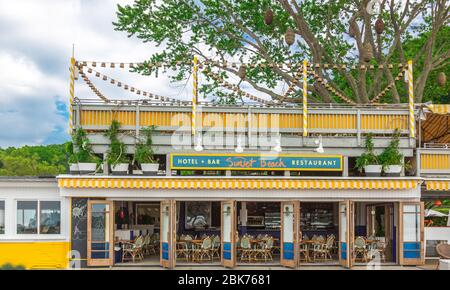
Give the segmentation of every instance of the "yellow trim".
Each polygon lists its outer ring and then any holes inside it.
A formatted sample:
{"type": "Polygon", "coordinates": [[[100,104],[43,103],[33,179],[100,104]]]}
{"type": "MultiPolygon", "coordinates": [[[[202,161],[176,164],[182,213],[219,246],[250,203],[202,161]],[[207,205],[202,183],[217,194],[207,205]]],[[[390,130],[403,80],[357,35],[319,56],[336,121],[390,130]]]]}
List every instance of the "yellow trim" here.
{"type": "Polygon", "coordinates": [[[179,179],[181,178],[160,179],[152,178],[138,179],[145,182],[135,182],[138,180],[130,178],[110,179],[101,179],[102,182],[93,182],[94,180],[99,181],[93,178],[62,178],[60,184],[68,188],[102,188],[165,189],[248,189],[252,190],[271,189],[382,189],[389,190],[412,189],[417,187],[420,181],[416,180],[388,180],[374,179],[366,180],[348,179],[344,180],[334,179],[314,180],[278,179],[263,179],[255,180],[254,178],[236,179],[225,179],[215,178],[209,179],[193,178],[179,179]],[[76,180],[76,183],[66,182],[68,180],[76,180]],[[118,187],[116,180],[120,181],[118,187]]]}
{"type": "Polygon", "coordinates": [[[70,244],[69,242],[0,242],[0,266],[6,263],[10,263],[16,266],[21,265],[28,269],[64,269],[68,267],[69,260],[70,244]]]}
{"type": "Polygon", "coordinates": [[[426,183],[426,189],[432,191],[450,191],[450,180],[427,180],[426,183]]]}
{"type": "Polygon", "coordinates": [[[440,114],[450,114],[450,104],[433,104],[429,106],[428,106],[431,110],[433,113],[440,114]]]}
{"type": "Polygon", "coordinates": [[[297,171],[343,171],[343,155],[333,155],[319,154],[321,155],[313,154],[256,154],[258,153],[250,154],[235,154],[237,153],[223,154],[205,153],[193,154],[171,153],[170,156],[170,168],[177,170],[227,170],[231,169],[234,170],[247,171],[251,170],[262,171],[282,171],[286,170],[297,171]],[[207,167],[195,167],[195,169],[191,168],[177,167],[173,165],[173,156],[237,156],[235,157],[245,156],[252,157],[256,156],[273,157],[315,157],[336,158],[340,158],[340,168],[336,169],[324,169],[320,168],[318,169],[296,168],[241,168],[219,167],[213,167],[215,168],[207,167]]]}

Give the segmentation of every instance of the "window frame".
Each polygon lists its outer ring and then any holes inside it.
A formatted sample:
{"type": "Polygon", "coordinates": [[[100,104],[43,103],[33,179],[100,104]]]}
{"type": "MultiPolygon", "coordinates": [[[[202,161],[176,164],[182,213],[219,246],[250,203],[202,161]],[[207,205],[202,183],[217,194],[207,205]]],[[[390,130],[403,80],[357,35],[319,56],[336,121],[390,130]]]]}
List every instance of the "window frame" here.
{"type": "Polygon", "coordinates": [[[14,234],[20,237],[29,237],[31,238],[36,237],[43,238],[47,237],[49,238],[62,236],[64,231],[63,226],[63,203],[62,199],[48,198],[37,199],[35,198],[21,198],[14,200],[14,234]],[[59,212],[60,210],[60,229],[59,234],[45,234],[41,233],[40,229],[41,215],[41,201],[50,201],[59,202],[60,207],[59,212]],[[37,202],[37,219],[36,223],[37,227],[37,233],[29,234],[19,233],[17,229],[18,219],[18,203],[23,201],[32,201],[37,202]]]}

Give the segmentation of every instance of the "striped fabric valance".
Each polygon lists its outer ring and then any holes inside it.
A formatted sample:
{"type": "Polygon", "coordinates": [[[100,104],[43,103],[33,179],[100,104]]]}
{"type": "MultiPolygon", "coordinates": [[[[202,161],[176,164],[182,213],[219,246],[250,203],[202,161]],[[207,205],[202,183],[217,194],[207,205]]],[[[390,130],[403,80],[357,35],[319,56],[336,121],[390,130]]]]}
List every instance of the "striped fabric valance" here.
{"type": "Polygon", "coordinates": [[[430,105],[429,107],[433,113],[440,114],[450,114],[450,104],[432,104],[434,105],[430,105]]]}
{"type": "Polygon", "coordinates": [[[432,191],[450,191],[450,179],[448,180],[426,180],[426,189],[432,191]]]}
{"type": "Polygon", "coordinates": [[[69,188],[91,188],[144,189],[249,189],[289,189],[293,190],[298,189],[376,189],[395,190],[416,188],[420,181],[418,180],[366,180],[362,179],[328,180],[312,180],[290,179],[220,179],[216,178],[210,179],[191,178],[193,179],[165,178],[69,178],[61,178],[57,181],[60,187],[69,188]]]}

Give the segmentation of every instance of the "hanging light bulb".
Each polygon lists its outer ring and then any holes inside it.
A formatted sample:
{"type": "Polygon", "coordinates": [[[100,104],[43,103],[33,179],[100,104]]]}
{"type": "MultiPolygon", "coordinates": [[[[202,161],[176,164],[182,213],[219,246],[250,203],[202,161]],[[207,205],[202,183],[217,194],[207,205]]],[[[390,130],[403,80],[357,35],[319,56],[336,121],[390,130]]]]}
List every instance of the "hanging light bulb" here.
{"type": "Polygon", "coordinates": [[[282,152],[281,141],[280,139],[282,138],[279,136],[275,139],[275,145],[273,149],[274,151],[278,153],[282,152]]]}
{"type": "Polygon", "coordinates": [[[318,153],[324,153],[324,149],[323,146],[322,137],[323,136],[319,135],[319,139],[315,140],[315,144],[319,146],[313,150],[318,153]]]}
{"type": "Polygon", "coordinates": [[[196,144],[197,143],[194,149],[195,151],[199,152],[203,151],[202,140],[202,138],[200,134],[197,136],[197,140],[196,144]]]}
{"type": "Polygon", "coordinates": [[[241,137],[240,134],[237,139],[237,146],[235,150],[236,153],[241,153],[245,150],[243,150],[241,137]]]}

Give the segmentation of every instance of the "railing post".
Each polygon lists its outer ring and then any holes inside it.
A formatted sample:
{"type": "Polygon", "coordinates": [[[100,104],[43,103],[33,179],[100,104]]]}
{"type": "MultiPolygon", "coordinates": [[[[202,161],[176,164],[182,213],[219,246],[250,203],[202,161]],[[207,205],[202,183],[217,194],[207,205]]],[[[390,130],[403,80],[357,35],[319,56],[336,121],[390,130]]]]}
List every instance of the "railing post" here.
{"type": "Polygon", "coordinates": [[[135,128],[136,132],[136,138],[138,141],[140,134],[140,107],[138,103],[136,106],[136,124],[135,128]]]}
{"type": "Polygon", "coordinates": [[[171,167],[170,160],[171,162],[170,154],[171,153],[167,154],[166,155],[166,176],[172,176],[171,167]]]}
{"type": "Polygon", "coordinates": [[[349,175],[348,158],[348,156],[344,156],[343,159],[343,169],[342,176],[344,177],[348,177],[349,175]]]}
{"type": "Polygon", "coordinates": [[[357,125],[356,123],[357,127],[357,142],[358,146],[361,146],[361,113],[360,109],[357,109],[357,125]]]}

